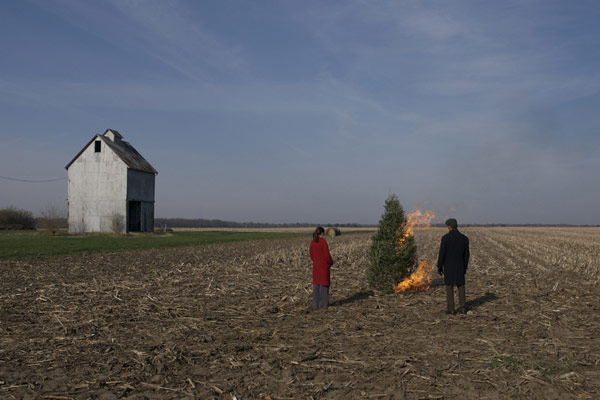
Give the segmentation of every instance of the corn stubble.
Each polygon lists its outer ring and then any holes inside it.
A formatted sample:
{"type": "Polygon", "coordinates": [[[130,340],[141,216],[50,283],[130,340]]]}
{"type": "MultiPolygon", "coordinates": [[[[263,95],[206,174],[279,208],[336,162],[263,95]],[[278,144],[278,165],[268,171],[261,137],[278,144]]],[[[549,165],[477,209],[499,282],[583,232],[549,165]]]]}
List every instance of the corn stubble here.
{"type": "MultiPolygon", "coordinates": [[[[445,316],[444,288],[437,284],[425,291],[382,295],[371,292],[365,276],[372,233],[327,238],[335,263],[332,270],[331,308],[316,310],[311,309],[311,263],[308,255],[309,237],[222,244],[183,248],[0,262],[0,307],[3,311],[0,327],[0,398],[215,398],[219,399],[336,398],[595,398],[600,391],[600,343],[595,339],[600,328],[600,228],[463,228],[470,239],[472,256],[467,278],[467,302],[471,315],[445,316]]],[[[419,259],[435,260],[444,228],[415,229],[419,259]]]]}

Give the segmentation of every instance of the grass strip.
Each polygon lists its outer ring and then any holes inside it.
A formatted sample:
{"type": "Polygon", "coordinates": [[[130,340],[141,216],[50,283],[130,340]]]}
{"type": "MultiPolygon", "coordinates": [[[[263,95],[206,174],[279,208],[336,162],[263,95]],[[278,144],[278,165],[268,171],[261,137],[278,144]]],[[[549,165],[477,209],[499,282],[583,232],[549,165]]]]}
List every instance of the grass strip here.
{"type": "Polygon", "coordinates": [[[155,233],[144,233],[128,235],[104,234],[85,234],[53,236],[43,231],[0,231],[0,260],[52,257],[66,255],[73,255],[89,253],[123,251],[196,246],[217,243],[298,237],[311,237],[306,233],[274,232],[241,232],[219,231],[185,232],[155,233]]]}

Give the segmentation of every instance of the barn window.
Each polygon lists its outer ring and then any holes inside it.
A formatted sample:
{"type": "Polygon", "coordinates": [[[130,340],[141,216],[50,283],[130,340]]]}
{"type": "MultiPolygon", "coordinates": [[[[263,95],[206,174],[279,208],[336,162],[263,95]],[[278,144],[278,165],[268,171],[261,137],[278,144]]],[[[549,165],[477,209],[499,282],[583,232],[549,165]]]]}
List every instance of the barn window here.
{"type": "Polygon", "coordinates": [[[95,152],[97,153],[101,152],[101,141],[95,141],[95,152]]]}

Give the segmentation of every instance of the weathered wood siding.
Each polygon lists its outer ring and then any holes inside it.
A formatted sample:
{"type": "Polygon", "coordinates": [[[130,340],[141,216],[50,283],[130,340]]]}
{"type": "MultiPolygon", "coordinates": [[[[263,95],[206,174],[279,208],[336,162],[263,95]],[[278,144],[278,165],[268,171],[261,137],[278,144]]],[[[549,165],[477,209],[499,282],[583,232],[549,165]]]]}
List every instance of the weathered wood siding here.
{"type": "MultiPolygon", "coordinates": [[[[121,216],[124,227],[126,219],[128,167],[105,143],[101,143],[101,152],[95,152],[95,140],[93,140],[68,169],[68,187],[69,211],[68,215],[69,231],[74,232],[111,232],[114,216],[121,216]]],[[[154,192],[154,184],[152,184],[152,192],[154,192]]]]}

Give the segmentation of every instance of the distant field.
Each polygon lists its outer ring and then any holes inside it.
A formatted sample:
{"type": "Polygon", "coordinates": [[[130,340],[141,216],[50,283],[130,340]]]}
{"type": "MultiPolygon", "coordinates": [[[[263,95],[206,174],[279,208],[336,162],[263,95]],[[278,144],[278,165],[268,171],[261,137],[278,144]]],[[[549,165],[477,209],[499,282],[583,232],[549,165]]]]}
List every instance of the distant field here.
{"type": "MultiPolygon", "coordinates": [[[[282,228],[172,228],[173,231],[178,232],[199,232],[212,231],[235,232],[273,232],[280,233],[284,232],[291,233],[312,233],[315,229],[315,227],[286,227],[282,228]]],[[[351,227],[347,228],[340,228],[342,233],[371,232],[369,231],[375,232],[377,228],[375,227],[351,227]]]]}

